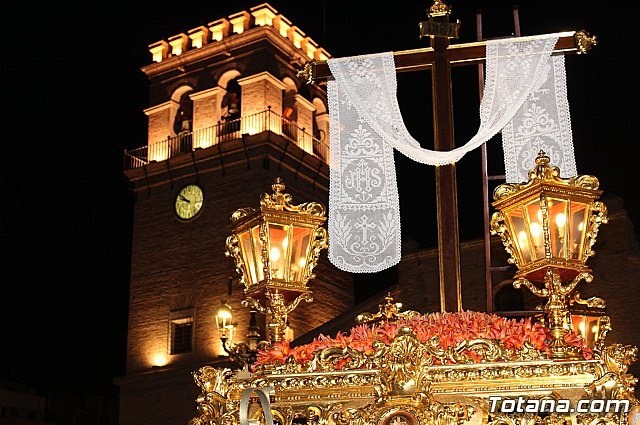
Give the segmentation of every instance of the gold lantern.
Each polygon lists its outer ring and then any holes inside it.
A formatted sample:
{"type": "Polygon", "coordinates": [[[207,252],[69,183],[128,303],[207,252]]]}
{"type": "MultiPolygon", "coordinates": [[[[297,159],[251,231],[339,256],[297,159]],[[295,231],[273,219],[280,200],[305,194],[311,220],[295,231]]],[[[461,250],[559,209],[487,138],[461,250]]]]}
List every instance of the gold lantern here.
{"type": "Polygon", "coordinates": [[[491,219],[491,232],[500,236],[507,252],[510,256],[509,262],[516,265],[518,269],[513,283],[515,287],[527,286],[535,295],[549,299],[544,308],[547,324],[553,337],[551,348],[552,355],[557,358],[570,357],[574,355],[564,341],[564,336],[570,329],[570,316],[568,307],[572,292],[581,280],[589,282],[593,279],[585,260],[594,255],[593,248],[600,224],[607,223],[607,209],[602,202],[597,201],[601,194],[598,178],[587,175],[561,179],[559,167],[549,166],[549,157],[541,150],[535,160],[536,166],[528,172],[529,181],[521,184],[502,184],[495,189],[493,206],[497,209],[491,219]]]}
{"type": "Polygon", "coordinates": [[[273,194],[262,194],[259,209],[243,208],[236,210],[231,217],[231,233],[226,242],[226,255],[234,258],[237,271],[240,275],[240,282],[244,287],[243,305],[250,306],[267,315],[267,330],[271,344],[283,340],[287,323],[287,315],[303,300],[312,302],[311,292],[307,286],[308,281],[315,277],[313,270],[317,264],[321,250],[327,248],[327,233],[323,225],[326,219],[324,206],[316,202],[310,202],[297,205],[291,205],[292,196],[284,192],[285,186],[279,177],[272,185],[273,194]]]}
{"type": "Polygon", "coordinates": [[[606,301],[598,296],[583,300],[577,291],[572,297],[570,301],[570,308],[571,327],[576,335],[580,335],[588,347],[592,349],[596,349],[604,343],[604,337],[610,329],[610,319],[606,314],[606,301]]]}

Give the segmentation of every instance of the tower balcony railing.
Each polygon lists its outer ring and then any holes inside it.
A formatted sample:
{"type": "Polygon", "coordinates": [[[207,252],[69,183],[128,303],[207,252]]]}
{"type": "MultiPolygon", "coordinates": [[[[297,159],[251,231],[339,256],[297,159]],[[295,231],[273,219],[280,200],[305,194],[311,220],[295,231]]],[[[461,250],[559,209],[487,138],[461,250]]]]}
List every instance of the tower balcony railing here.
{"type": "Polygon", "coordinates": [[[167,139],[137,148],[124,151],[124,170],[142,167],[152,162],[158,162],[202,148],[207,148],[217,144],[240,139],[245,134],[252,135],[268,131],[278,134],[307,152],[316,156],[327,162],[329,157],[329,146],[327,141],[319,139],[298,126],[296,122],[290,120],[274,112],[270,109],[255,114],[231,120],[219,121],[216,125],[187,132],[182,132],[175,136],[168,137],[167,139]]]}

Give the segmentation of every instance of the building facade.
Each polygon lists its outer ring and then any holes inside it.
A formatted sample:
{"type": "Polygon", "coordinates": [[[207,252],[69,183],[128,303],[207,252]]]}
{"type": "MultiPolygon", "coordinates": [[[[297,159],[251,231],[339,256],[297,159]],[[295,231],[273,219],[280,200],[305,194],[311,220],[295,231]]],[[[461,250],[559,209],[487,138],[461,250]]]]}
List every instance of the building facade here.
{"type": "MultiPolygon", "coordinates": [[[[328,205],[328,117],[325,87],[305,84],[295,72],[310,59],[326,60],[330,55],[270,5],[263,4],[150,45],[152,63],[142,68],[150,83],[150,105],[145,111],[148,118],[148,140],[145,146],[125,152],[124,172],[135,195],[126,374],[116,380],[120,390],[120,425],[187,423],[196,407],[197,390],[190,373],[205,364],[225,363],[226,358],[215,323],[214,309],[223,302],[233,307],[238,340],[248,333],[249,310],[241,306],[242,292],[232,259],[225,257],[225,239],[229,235],[231,213],[241,207],[258,207],[261,193],[271,193],[271,183],[280,176],[294,204],[315,201],[328,205]]],[[[294,337],[310,331],[353,305],[353,277],[329,265],[324,254],[315,270],[318,277],[309,282],[315,302],[301,305],[287,318],[294,337]]]]}

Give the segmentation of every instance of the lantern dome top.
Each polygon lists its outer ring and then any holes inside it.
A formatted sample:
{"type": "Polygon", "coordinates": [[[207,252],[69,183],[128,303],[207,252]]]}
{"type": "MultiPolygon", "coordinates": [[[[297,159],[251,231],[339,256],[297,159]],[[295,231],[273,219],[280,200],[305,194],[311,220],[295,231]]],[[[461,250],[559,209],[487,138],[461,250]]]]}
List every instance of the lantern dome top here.
{"type": "Polygon", "coordinates": [[[277,177],[272,185],[273,194],[262,193],[260,204],[262,208],[268,208],[280,211],[285,211],[296,212],[313,216],[323,217],[325,214],[325,207],[321,204],[317,202],[310,202],[297,205],[292,205],[291,202],[293,198],[289,193],[285,193],[284,190],[286,187],[281,178],[277,177]]]}
{"type": "Polygon", "coordinates": [[[529,181],[522,183],[508,183],[499,185],[494,191],[493,197],[495,201],[501,201],[525,190],[540,185],[547,185],[582,192],[583,194],[590,193],[592,197],[596,198],[600,196],[599,185],[599,181],[595,176],[589,175],[583,175],[566,178],[560,177],[560,168],[550,165],[550,157],[542,150],[540,150],[535,160],[535,166],[528,172],[529,181]]]}
{"type": "MultiPolygon", "coordinates": [[[[271,186],[273,193],[263,193],[260,198],[260,210],[265,211],[280,211],[297,213],[310,218],[324,220],[326,211],[325,207],[320,202],[310,202],[294,205],[292,203],[293,198],[291,194],[284,192],[286,187],[281,178],[277,177],[271,186]]],[[[233,212],[230,218],[232,225],[234,225],[244,218],[257,213],[257,209],[249,207],[240,208],[233,212]]]]}

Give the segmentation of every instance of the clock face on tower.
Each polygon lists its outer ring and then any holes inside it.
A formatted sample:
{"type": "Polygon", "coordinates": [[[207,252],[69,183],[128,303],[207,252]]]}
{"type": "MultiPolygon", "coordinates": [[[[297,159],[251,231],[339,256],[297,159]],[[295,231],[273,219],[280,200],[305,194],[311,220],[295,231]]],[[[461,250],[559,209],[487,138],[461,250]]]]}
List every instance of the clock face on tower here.
{"type": "Polygon", "coordinates": [[[201,210],[204,202],[204,195],[202,190],[199,186],[191,184],[184,187],[177,193],[175,200],[175,211],[178,217],[183,220],[190,220],[197,216],[201,210]]]}

